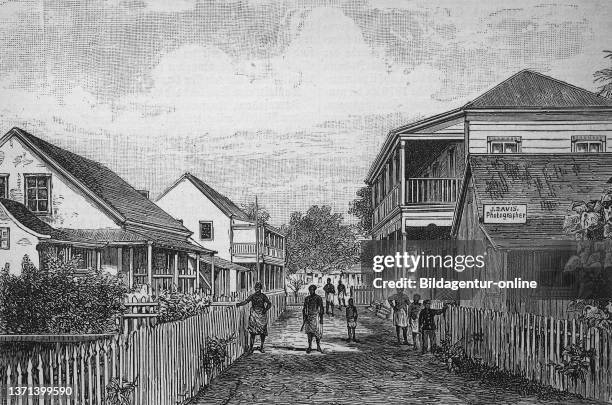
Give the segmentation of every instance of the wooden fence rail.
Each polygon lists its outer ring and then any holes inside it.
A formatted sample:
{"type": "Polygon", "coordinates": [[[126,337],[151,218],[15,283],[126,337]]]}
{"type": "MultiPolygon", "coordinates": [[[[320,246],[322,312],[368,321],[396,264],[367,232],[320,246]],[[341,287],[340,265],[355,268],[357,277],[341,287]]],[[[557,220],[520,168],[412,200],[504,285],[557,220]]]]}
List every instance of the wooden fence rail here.
{"type": "MultiPolygon", "coordinates": [[[[217,374],[243,354],[248,345],[248,335],[246,328],[248,323],[249,307],[236,308],[232,303],[216,303],[205,312],[184,320],[140,328],[129,333],[86,342],[56,344],[36,350],[36,354],[25,358],[16,356],[0,365],[0,402],[10,404],[80,404],[99,405],[104,403],[105,389],[113,379],[126,380],[137,384],[131,400],[135,404],[180,404],[195,395],[202,386],[208,384],[217,374]],[[201,362],[201,354],[206,345],[206,337],[227,338],[233,334],[237,338],[229,345],[225,364],[219,369],[207,372],[201,362]],[[16,396],[16,387],[28,387],[33,389],[45,387],[62,387],[70,389],[71,395],[52,395],[48,394],[16,396]]],[[[285,309],[285,293],[269,295],[273,305],[268,315],[271,322],[278,317],[285,309]]]]}
{"type": "Polygon", "coordinates": [[[610,402],[612,398],[612,340],[609,332],[593,328],[575,320],[562,320],[549,317],[530,314],[510,313],[464,307],[450,307],[445,316],[440,318],[440,338],[450,337],[453,343],[463,339],[462,344],[468,356],[474,359],[479,358],[488,365],[495,366],[549,386],[593,399],[610,402]],[[563,355],[563,349],[580,341],[585,349],[594,349],[595,353],[584,380],[573,381],[567,376],[556,370],[553,364],[560,364],[568,357],[563,355]]]}

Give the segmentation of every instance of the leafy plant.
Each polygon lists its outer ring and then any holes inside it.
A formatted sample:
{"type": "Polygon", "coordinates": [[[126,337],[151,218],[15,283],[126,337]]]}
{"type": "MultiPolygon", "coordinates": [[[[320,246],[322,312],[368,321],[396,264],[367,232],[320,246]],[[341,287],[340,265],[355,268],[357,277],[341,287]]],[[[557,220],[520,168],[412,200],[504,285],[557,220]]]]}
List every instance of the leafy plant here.
{"type": "Polygon", "coordinates": [[[290,288],[293,293],[295,298],[297,298],[299,292],[302,287],[306,284],[305,280],[301,277],[294,275],[292,276],[287,276],[287,281],[286,285],[290,288]]]}
{"type": "Polygon", "coordinates": [[[579,380],[584,381],[587,372],[590,370],[591,360],[595,355],[595,349],[586,349],[580,338],[575,343],[568,346],[563,349],[562,354],[564,358],[561,363],[551,363],[555,368],[555,370],[567,376],[575,382],[579,380]]]}
{"type": "Polygon", "coordinates": [[[453,343],[448,330],[444,338],[440,339],[440,345],[435,346],[433,350],[434,355],[446,364],[449,371],[458,368],[464,363],[467,358],[467,355],[464,348],[464,337],[453,343]]]}
{"type": "Polygon", "coordinates": [[[137,379],[131,382],[125,379],[121,380],[118,378],[112,378],[109,382],[105,389],[106,394],[105,399],[105,403],[108,405],[130,405],[132,396],[137,386],[137,379]]]}
{"type": "Polygon", "coordinates": [[[207,336],[205,346],[201,352],[201,360],[202,366],[207,373],[209,373],[214,370],[219,371],[221,367],[224,363],[227,357],[227,348],[230,343],[236,340],[236,335],[234,333],[226,338],[208,337],[207,336]]]}
{"type": "Polygon", "coordinates": [[[209,307],[212,302],[210,297],[201,295],[191,294],[187,294],[175,291],[173,292],[164,291],[158,296],[159,310],[157,318],[158,322],[162,323],[185,319],[198,314],[209,307]]]}
{"type": "Polygon", "coordinates": [[[116,319],[124,313],[123,298],[126,289],[119,279],[101,272],[90,270],[85,274],[76,271],[81,258],[66,260],[60,255],[48,254],[43,257],[42,269],[37,269],[26,255],[23,260],[21,273],[13,276],[6,271],[0,272],[0,323],[10,334],[59,333],[103,333],[115,331],[117,327],[116,319]]]}

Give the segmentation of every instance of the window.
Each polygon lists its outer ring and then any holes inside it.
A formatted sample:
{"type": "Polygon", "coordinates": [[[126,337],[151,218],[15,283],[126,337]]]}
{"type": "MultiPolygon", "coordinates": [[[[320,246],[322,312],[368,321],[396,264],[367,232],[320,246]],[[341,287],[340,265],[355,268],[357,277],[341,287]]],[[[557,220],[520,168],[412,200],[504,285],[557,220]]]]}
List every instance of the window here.
{"type": "Polygon", "coordinates": [[[214,235],[213,232],[213,222],[211,221],[200,221],[200,240],[213,240],[214,235]]]}
{"type": "Polygon", "coordinates": [[[572,151],[579,153],[599,153],[605,151],[605,136],[572,136],[572,151]]]}
{"type": "Polygon", "coordinates": [[[488,137],[489,153],[498,154],[521,153],[521,137],[488,137]]]}
{"type": "Polygon", "coordinates": [[[28,209],[36,213],[50,213],[50,181],[51,177],[48,175],[24,175],[25,179],[26,187],[25,199],[28,209]]]}
{"type": "Polygon", "coordinates": [[[6,227],[0,227],[0,250],[9,250],[10,246],[10,228],[6,227]]]}
{"type": "Polygon", "coordinates": [[[8,175],[0,174],[0,198],[8,198],[8,175]]]}

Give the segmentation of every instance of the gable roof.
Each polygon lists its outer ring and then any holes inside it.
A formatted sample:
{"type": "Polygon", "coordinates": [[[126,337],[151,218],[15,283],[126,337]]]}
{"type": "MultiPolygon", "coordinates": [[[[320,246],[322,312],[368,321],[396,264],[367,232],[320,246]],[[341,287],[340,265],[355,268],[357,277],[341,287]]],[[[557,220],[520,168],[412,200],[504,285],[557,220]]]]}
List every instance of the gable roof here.
{"type": "Polygon", "coordinates": [[[145,197],[115,173],[101,164],[51,144],[19,128],[13,128],[5,135],[4,139],[8,139],[11,135],[17,137],[21,140],[42,158],[74,178],[77,182],[77,186],[90,194],[90,196],[110,212],[122,222],[129,221],[139,224],[148,225],[174,231],[179,233],[190,234],[189,230],[153,202],[145,197]]]}
{"type": "Polygon", "coordinates": [[[572,202],[581,201],[600,200],[603,191],[612,188],[608,182],[612,177],[612,154],[607,153],[549,154],[471,155],[468,160],[467,174],[457,209],[452,230],[457,230],[461,218],[462,204],[468,191],[468,183],[471,179],[478,216],[478,221],[483,230],[495,244],[506,247],[533,246],[533,241],[543,241],[568,240],[567,236],[563,233],[563,224],[566,213],[572,202]],[[525,204],[527,208],[526,224],[482,224],[483,208],[484,204],[525,204]]]}
{"type": "Polygon", "coordinates": [[[515,74],[465,105],[464,109],[526,108],[535,108],[539,109],[550,108],[602,107],[612,107],[612,101],[589,91],[534,71],[524,70],[515,74]]]}
{"type": "Polygon", "coordinates": [[[244,221],[253,222],[243,210],[227,197],[218,192],[203,181],[197,177],[188,172],[186,172],[161,194],[157,199],[157,202],[170,191],[176,187],[181,181],[185,179],[189,181],[216,206],[226,215],[229,217],[233,217],[244,221]]]}
{"type": "Polygon", "coordinates": [[[29,210],[22,204],[12,200],[3,198],[0,198],[0,205],[2,205],[14,219],[29,229],[41,235],[52,237],[59,236],[60,232],[40,219],[29,210]]]}

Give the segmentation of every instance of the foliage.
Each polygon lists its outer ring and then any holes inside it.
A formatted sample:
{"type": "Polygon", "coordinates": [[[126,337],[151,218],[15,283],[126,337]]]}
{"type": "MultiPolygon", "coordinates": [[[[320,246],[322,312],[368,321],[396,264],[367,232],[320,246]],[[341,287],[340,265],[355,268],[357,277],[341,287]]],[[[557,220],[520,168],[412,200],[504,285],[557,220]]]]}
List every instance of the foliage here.
{"type": "Polygon", "coordinates": [[[159,308],[157,319],[160,323],[182,320],[198,314],[210,306],[212,301],[209,296],[205,296],[193,294],[187,294],[175,291],[173,292],[164,291],[158,296],[159,308]]]}
{"type": "Polygon", "coordinates": [[[579,299],[571,302],[568,306],[568,312],[578,313],[577,319],[585,323],[588,327],[592,327],[607,330],[612,330],[612,303],[608,302],[605,300],[585,300],[579,299]]]}
{"type": "Polygon", "coordinates": [[[227,348],[230,343],[236,340],[236,336],[235,333],[225,338],[207,337],[205,346],[201,352],[201,362],[202,366],[207,373],[209,373],[214,370],[220,371],[220,369],[226,360],[228,352],[227,348]]]}
{"type": "Polygon", "coordinates": [[[43,258],[43,266],[39,271],[26,255],[23,260],[21,274],[16,276],[4,271],[0,274],[0,318],[8,333],[16,334],[59,333],[103,333],[115,331],[117,327],[116,319],[124,313],[123,298],[126,288],[117,278],[100,272],[89,270],[84,274],[76,271],[81,258],[64,260],[62,255],[48,254],[43,258]]]}
{"type": "Polygon", "coordinates": [[[367,185],[362,187],[356,192],[357,198],[350,202],[348,213],[355,216],[359,219],[359,226],[364,234],[370,231],[372,227],[372,217],[373,213],[372,198],[372,187],[367,185]]]}
{"type": "Polygon", "coordinates": [[[452,342],[449,331],[447,331],[445,337],[440,339],[440,345],[436,346],[433,351],[434,355],[445,363],[449,371],[454,370],[462,365],[466,361],[467,355],[464,349],[464,339],[463,337],[456,342],[452,342]]]}
{"type": "Polygon", "coordinates": [[[131,399],[137,385],[137,379],[131,382],[125,379],[121,380],[118,378],[112,378],[109,382],[105,389],[106,393],[105,399],[105,403],[109,405],[127,405],[131,404],[131,399]]]}
{"type": "Polygon", "coordinates": [[[584,345],[579,338],[575,343],[564,348],[562,353],[563,361],[557,364],[552,364],[555,368],[555,370],[567,376],[575,382],[579,380],[584,381],[587,372],[590,370],[591,360],[595,355],[595,349],[585,349],[584,345]]]}
{"type": "MultiPolygon", "coordinates": [[[[599,70],[594,73],[595,83],[602,83],[600,88],[599,95],[608,98],[612,98],[612,68],[606,68],[599,70]]],[[[612,60],[612,51],[606,49],[604,52],[606,54],[604,57],[612,60]]]]}
{"type": "Polygon", "coordinates": [[[306,283],[304,279],[300,277],[294,275],[290,275],[286,278],[287,281],[286,285],[290,288],[296,298],[297,298],[298,294],[302,287],[304,287],[306,283]]]}
{"type": "Polygon", "coordinates": [[[287,252],[286,260],[288,273],[293,274],[301,270],[326,274],[334,270],[344,271],[359,261],[359,245],[352,227],[343,223],[343,215],[333,212],[330,206],[314,206],[310,207],[306,213],[296,212],[292,213],[289,224],[285,227],[287,252]]]}
{"type": "Polygon", "coordinates": [[[259,220],[258,223],[260,225],[268,225],[271,217],[267,209],[260,205],[256,206],[255,202],[251,202],[246,204],[241,204],[241,208],[247,215],[248,219],[255,221],[256,217],[256,213],[257,211],[257,216],[259,220]]]}

